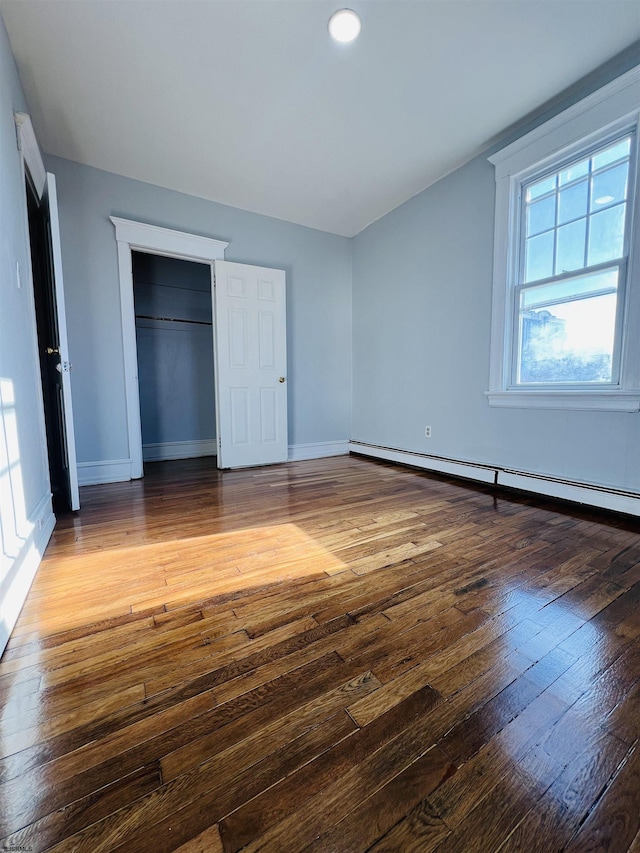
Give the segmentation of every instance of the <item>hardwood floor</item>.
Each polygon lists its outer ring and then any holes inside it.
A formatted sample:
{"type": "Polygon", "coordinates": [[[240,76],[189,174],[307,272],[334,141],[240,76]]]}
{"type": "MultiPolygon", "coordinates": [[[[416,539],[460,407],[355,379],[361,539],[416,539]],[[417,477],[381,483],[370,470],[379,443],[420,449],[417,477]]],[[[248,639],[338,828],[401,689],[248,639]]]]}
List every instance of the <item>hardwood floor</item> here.
{"type": "Polygon", "coordinates": [[[640,851],[640,524],[628,519],[503,492],[355,457],[344,457],[222,473],[205,460],[148,465],[144,481],[82,489],[82,512],[61,519],[0,665],[0,849],[89,853],[236,853],[289,853],[562,851],[640,851]]]}

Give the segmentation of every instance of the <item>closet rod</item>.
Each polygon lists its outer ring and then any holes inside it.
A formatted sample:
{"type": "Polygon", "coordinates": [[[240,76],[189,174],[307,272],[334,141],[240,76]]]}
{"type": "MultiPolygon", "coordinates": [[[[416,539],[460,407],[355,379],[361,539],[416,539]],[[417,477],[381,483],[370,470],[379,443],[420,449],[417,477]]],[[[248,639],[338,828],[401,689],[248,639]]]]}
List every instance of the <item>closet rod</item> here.
{"type": "Polygon", "coordinates": [[[165,284],[150,282],[139,280],[134,282],[134,289],[136,285],[143,285],[153,287],[162,287],[172,289],[182,290],[201,293],[207,296],[210,296],[210,286],[208,289],[204,289],[165,284]]]}
{"type": "Polygon", "coordinates": [[[209,326],[213,325],[211,321],[205,321],[167,317],[155,316],[136,314],[135,319],[143,319],[157,321],[163,321],[184,323],[197,324],[209,326]]]}

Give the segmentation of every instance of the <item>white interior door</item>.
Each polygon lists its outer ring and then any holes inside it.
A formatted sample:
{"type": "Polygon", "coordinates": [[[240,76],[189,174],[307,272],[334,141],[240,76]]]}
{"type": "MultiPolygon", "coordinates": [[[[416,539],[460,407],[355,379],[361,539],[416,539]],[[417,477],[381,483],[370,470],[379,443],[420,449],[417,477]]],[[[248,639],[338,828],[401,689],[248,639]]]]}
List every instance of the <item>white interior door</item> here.
{"type": "Polygon", "coordinates": [[[54,175],[47,172],[45,188],[42,200],[48,227],[49,249],[49,261],[53,278],[53,287],[55,302],[55,318],[57,326],[57,354],[59,358],[56,368],[60,375],[56,385],[56,392],[59,396],[59,429],[61,438],[66,497],[72,510],[78,510],[80,506],[77,472],[77,467],[70,377],[69,373],[71,366],[69,359],[64,292],[56,184],[54,175]]]}
{"type": "Polygon", "coordinates": [[[277,463],[288,461],[287,409],[285,271],[215,260],[214,339],[216,382],[216,411],[218,446],[218,468],[229,468],[277,463]]]}

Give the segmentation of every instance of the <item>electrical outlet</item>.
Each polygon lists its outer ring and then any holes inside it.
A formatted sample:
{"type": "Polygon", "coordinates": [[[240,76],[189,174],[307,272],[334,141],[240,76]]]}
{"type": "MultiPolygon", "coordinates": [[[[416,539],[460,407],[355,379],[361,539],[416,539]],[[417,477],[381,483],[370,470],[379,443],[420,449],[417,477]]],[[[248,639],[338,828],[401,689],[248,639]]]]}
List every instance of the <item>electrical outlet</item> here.
{"type": "Polygon", "coordinates": [[[425,425],[425,438],[430,438],[432,437],[431,426],[427,425],[426,427],[425,425]]]}

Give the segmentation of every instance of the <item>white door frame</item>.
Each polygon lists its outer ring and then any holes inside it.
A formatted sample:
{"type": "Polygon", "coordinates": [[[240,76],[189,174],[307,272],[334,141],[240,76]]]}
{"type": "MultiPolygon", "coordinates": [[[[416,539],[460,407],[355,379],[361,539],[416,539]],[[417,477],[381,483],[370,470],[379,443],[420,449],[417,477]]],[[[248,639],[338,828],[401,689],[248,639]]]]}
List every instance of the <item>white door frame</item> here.
{"type": "Polygon", "coordinates": [[[116,217],[109,217],[115,228],[117,245],[122,331],[125,380],[125,392],[131,479],[141,478],[143,474],[142,440],[139,389],[132,263],[132,250],[208,264],[211,271],[211,289],[213,297],[214,277],[214,260],[224,260],[224,253],[229,243],[215,239],[116,217]]]}
{"type": "Polygon", "coordinates": [[[26,260],[29,285],[27,289],[27,298],[29,306],[30,332],[39,379],[37,391],[38,397],[38,427],[40,435],[40,448],[43,467],[46,478],[47,490],[51,494],[48,451],[39,350],[33,280],[29,232],[28,212],[25,189],[28,172],[39,202],[42,198],[46,181],[46,171],[29,114],[19,112],[14,114],[21,157],[23,197],[23,232],[26,236],[26,260]]]}
{"type": "MultiPolygon", "coordinates": [[[[16,112],[14,116],[21,159],[22,185],[26,188],[28,174],[39,206],[46,208],[51,246],[51,274],[54,301],[51,307],[57,323],[62,391],[62,415],[64,423],[60,437],[62,455],[66,449],[65,483],[69,491],[65,496],[68,500],[70,509],[75,511],[80,508],[71,385],[69,374],[71,367],[69,362],[67,330],[57,197],[55,176],[46,171],[30,116],[26,113],[16,112]]],[[[38,417],[41,453],[47,480],[47,489],[51,493],[51,481],[49,469],[49,451],[43,389],[43,381],[48,382],[47,377],[42,377],[36,313],[28,206],[25,200],[23,207],[23,226],[27,241],[26,261],[29,281],[28,295],[31,323],[31,334],[40,381],[38,391],[39,400],[38,417]]]]}

